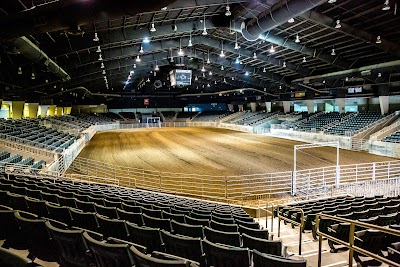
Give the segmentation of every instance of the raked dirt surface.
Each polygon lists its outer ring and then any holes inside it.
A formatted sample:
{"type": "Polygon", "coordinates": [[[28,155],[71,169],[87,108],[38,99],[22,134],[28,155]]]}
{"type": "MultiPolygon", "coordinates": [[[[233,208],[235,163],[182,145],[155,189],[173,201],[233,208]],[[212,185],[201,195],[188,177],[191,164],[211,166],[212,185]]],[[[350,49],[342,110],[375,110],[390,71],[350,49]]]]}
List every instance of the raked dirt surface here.
{"type": "MultiPolygon", "coordinates": [[[[144,129],[109,131],[97,133],[79,156],[122,166],[169,172],[190,173],[212,175],[239,175],[285,171],[293,170],[294,146],[304,143],[289,140],[223,129],[209,128],[152,128],[144,129]]],[[[336,148],[326,147],[320,147],[298,151],[297,156],[297,170],[336,165],[336,148]]],[[[340,149],[340,165],[349,164],[388,161],[393,160],[392,158],[370,154],[366,152],[349,151],[340,149]]]]}

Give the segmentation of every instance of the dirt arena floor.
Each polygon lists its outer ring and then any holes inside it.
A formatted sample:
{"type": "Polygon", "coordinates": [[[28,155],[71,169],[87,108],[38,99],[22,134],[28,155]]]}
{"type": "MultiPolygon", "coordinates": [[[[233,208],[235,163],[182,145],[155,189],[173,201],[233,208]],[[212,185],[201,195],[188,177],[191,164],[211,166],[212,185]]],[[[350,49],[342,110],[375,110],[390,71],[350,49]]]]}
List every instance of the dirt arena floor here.
{"type": "MultiPolygon", "coordinates": [[[[240,132],[223,129],[209,128],[153,128],[144,129],[109,131],[97,133],[79,156],[122,166],[169,172],[189,173],[213,175],[237,175],[263,173],[293,170],[293,151],[294,145],[303,144],[300,142],[240,132]]],[[[326,166],[336,165],[336,148],[326,147],[313,148],[298,152],[297,160],[298,170],[326,166]]],[[[386,161],[393,159],[362,152],[340,150],[340,164],[348,164],[386,161]]]]}

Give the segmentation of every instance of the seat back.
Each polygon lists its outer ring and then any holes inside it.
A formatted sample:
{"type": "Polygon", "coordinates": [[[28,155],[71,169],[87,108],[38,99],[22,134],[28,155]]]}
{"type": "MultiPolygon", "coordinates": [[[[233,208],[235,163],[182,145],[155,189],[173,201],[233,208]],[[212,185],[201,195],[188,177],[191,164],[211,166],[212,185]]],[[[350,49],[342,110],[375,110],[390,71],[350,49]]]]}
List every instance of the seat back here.
{"type": "Polygon", "coordinates": [[[87,244],[83,236],[83,230],[70,230],[60,229],[53,226],[48,220],[45,224],[50,235],[57,245],[59,258],[62,266],[86,267],[90,266],[90,262],[86,254],[87,250],[89,249],[87,244]]]}
{"type": "Polygon", "coordinates": [[[75,200],[75,201],[77,208],[85,212],[96,212],[95,206],[93,202],[88,202],[82,201],[78,199],[75,200]]]}
{"type": "Polygon", "coordinates": [[[185,223],[185,216],[181,214],[176,214],[170,213],[166,211],[162,211],[162,215],[163,219],[167,219],[174,220],[178,222],[185,223]]]}
{"type": "Polygon", "coordinates": [[[97,214],[96,213],[96,217],[99,224],[101,233],[103,234],[105,238],[112,237],[124,240],[128,240],[128,234],[126,226],[125,221],[116,219],[110,219],[101,215],[97,214]]]}
{"type": "Polygon", "coordinates": [[[97,232],[99,231],[99,227],[98,222],[96,216],[94,212],[84,212],[71,208],[69,208],[72,218],[72,222],[70,223],[74,226],[93,231],[97,232]]]}
{"type": "Polygon", "coordinates": [[[69,225],[71,224],[72,216],[71,218],[70,209],[69,211],[68,207],[55,205],[51,203],[46,202],[45,204],[49,213],[49,217],[52,219],[65,223],[69,225]]]}
{"type": "Polygon", "coordinates": [[[218,243],[226,245],[228,245],[236,247],[240,247],[241,243],[240,240],[240,236],[239,232],[225,232],[212,229],[208,227],[204,227],[204,233],[206,238],[210,241],[214,243],[218,243]]]}
{"type": "Polygon", "coordinates": [[[88,233],[84,232],[83,236],[88,244],[90,250],[93,254],[96,261],[97,266],[109,266],[118,267],[135,266],[134,262],[133,255],[129,248],[130,246],[127,244],[111,244],[98,241],[91,237],[88,233]]]}
{"type": "Polygon", "coordinates": [[[190,237],[196,237],[203,238],[204,236],[203,226],[199,225],[191,225],[183,223],[178,222],[174,220],[171,220],[171,224],[173,231],[174,234],[177,234],[190,237]]]}
{"type": "Polygon", "coordinates": [[[221,223],[211,220],[210,223],[210,225],[212,229],[227,232],[237,232],[238,230],[238,226],[235,224],[225,224],[221,223]]]}
{"type": "Polygon", "coordinates": [[[200,263],[202,258],[203,251],[201,245],[201,239],[197,238],[177,236],[170,233],[164,230],[161,230],[161,236],[167,253],[179,256],[188,259],[195,261],[200,263]]]}
{"type": "Polygon", "coordinates": [[[189,216],[185,215],[185,218],[186,224],[195,225],[210,226],[209,220],[207,219],[196,219],[189,216]]]}
{"type": "Polygon", "coordinates": [[[263,230],[258,229],[254,229],[250,228],[240,225],[238,227],[241,234],[245,233],[250,236],[252,237],[264,239],[268,240],[269,238],[269,233],[267,229],[263,230]]]}
{"type": "Polygon", "coordinates": [[[382,248],[385,240],[385,234],[381,232],[373,230],[365,230],[357,232],[354,234],[363,241],[361,242],[356,239],[354,244],[360,247],[373,253],[378,254],[382,248]]]}
{"type": "Polygon", "coordinates": [[[171,230],[171,228],[170,219],[161,219],[152,217],[145,214],[142,215],[144,224],[146,227],[157,228],[163,229],[170,232],[171,230]]]}
{"type": "Polygon", "coordinates": [[[162,211],[160,210],[156,210],[150,209],[143,207],[142,208],[142,213],[148,216],[155,218],[162,218],[162,211]]]}
{"type": "Polygon", "coordinates": [[[24,258],[6,249],[0,247],[0,266],[5,267],[25,267],[34,266],[31,260],[27,258],[24,258]]]}
{"type": "Polygon", "coordinates": [[[99,214],[103,216],[105,216],[111,219],[118,219],[119,217],[117,213],[117,208],[115,207],[108,207],[100,205],[98,205],[97,203],[95,204],[96,212],[99,214]]]}
{"type": "Polygon", "coordinates": [[[304,260],[294,260],[286,259],[282,257],[275,256],[262,253],[256,250],[253,250],[253,267],[270,267],[274,266],[285,267],[307,267],[307,262],[304,260]]]}
{"type": "Polygon", "coordinates": [[[146,227],[141,227],[131,223],[127,222],[126,224],[127,224],[128,231],[130,235],[131,241],[137,244],[142,245],[146,247],[148,252],[157,251],[162,251],[162,242],[160,234],[159,229],[146,227]]]}
{"type": "Polygon", "coordinates": [[[142,213],[142,209],[141,206],[135,206],[122,202],[121,206],[124,211],[126,211],[136,213],[142,213]]]}
{"type": "Polygon", "coordinates": [[[159,259],[143,253],[138,250],[133,246],[132,245],[130,249],[133,254],[135,265],[135,267],[165,267],[169,266],[178,267],[186,267],[190,266],[190,262],[183,260],[169,260],[159,259]]]}
{"type": "Polygon", "coordinates": [[[251,250],[255,249],[263,253],[265,253],[278,256],[282,256],[282,241],[280,240],[268,240],[257,238],[255,238],[246,234],[242,234],[243,246],[248,248],[251,250]]]}
{"type": "Polygon", "coordinates": [[[49,216],[48,211],[46,205],[46,201],[33,199],[29,197],[25,197],[25,200],[28,206],[28,208],[29,212],[37,215],[40,217],[47,217],[49,216]]]}
{"type": "Polygon", "coordinates": [[[230,267],[246,267],[251,266],[250,259],[250,254],[248,248],[229,247],[213,243],[206,239],[205,238],[202,242],[204,252],[207,264],[207,266],[230,267]]]}

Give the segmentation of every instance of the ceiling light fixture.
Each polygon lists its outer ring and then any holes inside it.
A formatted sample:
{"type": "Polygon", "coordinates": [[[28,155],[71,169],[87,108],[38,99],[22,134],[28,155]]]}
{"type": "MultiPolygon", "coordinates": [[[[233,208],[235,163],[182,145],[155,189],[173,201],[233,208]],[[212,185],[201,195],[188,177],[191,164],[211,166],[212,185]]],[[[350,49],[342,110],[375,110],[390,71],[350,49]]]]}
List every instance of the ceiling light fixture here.
{"type": "Polygon", "coordinates": [[[270,53],[274,53],[275,51],[275,49],[273,45],[271,45],[271,48],[269,50],[270,53]]]}
{"type": "Polygon", "coordinates": [[[150,32],[156,32],[156,30],[154,22],[151,24],[150,32]]]}
{"type": "Polygon", "coordinates": [[[387,11],[390,10],[389,0],[385,0],[384,4],[382,8],[383,11],[387,11]]]}
{"type": "Polygon", "coordinates": [[[156,60],[155,70],[154,68],[155,71],[159,71],[159,67],[156,60]]]}
{"type": "Polygon", "coordinates": [[[207,87],[210,87],[210,84],[208,82],[207,87]]]}
{"type": "Polygon", "coordinates": [[[130,71],[130,75],[133,75],[134,73],[134,71],[130,71]]]}
{"type": "Polygon", "coordinates": [[[335,49],[333,48],[332,47],[331,55],[334,56],[336,55],[335,49]]]}
{"type": "Polygon", "coordinates": [[[144,45],[145,44],[149,44],[150,43],[150,39],[148,37],[144,37],[143,40],[144,45]]]}
{"type": "Polygon", "coordinates": [[[32,72],[31,77],[32,80],[35,80],[36,77],[34,72],[32,72]]]}
{"type": "Polygon", "coordinates": [[[141,62],[140,56],[138,54],[135,60],[137,62],[141,62]]]}
{"type": "Polygon", "coordinates": [[[298,34],[296,34],[295,44],[296,43],[300,43],[300,39],[298,34]]]}
{"type": "Polygon", "coordinates": [[[221,71],[224,71],[224,67],[225,66],[221,65],[221,71]]]}
{"type": "Polygon", "coordinates": [[[98,42],[99,40],[97,32],[95,32],[94,35],[93,41],[98,42]]]}
{"type": "Polygon", "coordinates": [[[208,64],[212,63],[210,61],[209,52],[209,50],[208,53],[207,64],[208,64]]]}
{"type": "Polygon", "coordinates": [[[195,76],[195,79],[193,80],[198,81],[198,76],[195,76]]]}
{"type": "Polygon", "coordinates": [[[336,20],[336,23],[335,28],[338,29],[342,27],[340,21],[341,20],[336,20]]]}
{"type": "Polygon", "coordinates": [[[282,67],[286,68],[287,64],[286,66],[286,61],[284,61],[282,67]]]}
{"type": "Polygon", "coordinates": [[[294,18],[290,18],[288,21],[288,23],[294,23],[295,22],[294,18]]]}
{"type": "Polygon", "coordinates": [[[96,51],[97,53],[101,53],[102,51],[101,52],[101,47],[99,46],[97,46],[97,50],[96,51]]]}
{"type": "Polygon", "coordinates": [[[181,46],[181,40],[180,38],[180,42],[178,54],[179,56],[183,56],[184,54],[184,53],[181,46]]]}
{"type": "Polygon", "coordinates": [[[190,36],[188,44],[188,47],[192,47],[193,46],[192,42],[192,38],[191,33],[190,31],[190,36]]]}
{"type": "Polygon", "coordinates": [[[238,56],[235,60],[236,65],[237,64],[240,64],[240,57],[238,56]]]}
{"type": "Polygon", "coordinates": [[[135,64],[133,64],[133,68],[136,69],[137,67],[137,65],[135,64]]]}
{"type": "Polygon", "coordinates": [[[234,49],[236,50],[240,49],[240,46],[238,44],[237,31],[236,33],[236,37],[234,49]]]}
{"type": "Polygon", "coordinates": [[[102,74],[105,75],[106,73],[105,69],[104,71],[103,69],[102,74]]]}
{"type": "Polygon", "coordinates": [[[376,39],[376,44],[381,44],[382,42],[381,37],[378,35],[376,39]]]}
{"type": "Polygon", "coordinates": [[[23,71],[22,73],[22,68],[20,65],[18,68],[18,74],[21,75],[22,75],[23,71]]]}
{"type": "Polygon", "coordinates": [[[203,30],[202,35],[204,35],[204,36],[208,34],[207,31],[206,26],[205,13],[204,15],[204,19],[203,20],[204,26],[203,30]]]}
{"type": "Polygon", "coordinates": [[[257,53],[255,51],[253,54],[253,59],[257,59],[257,53]]]}
{"type": "Polygon", "coordinates": [[[99,61],[103,61],[102,54],[99,54],[98,62],[99,61]]]}
{"type": "Polygon", "coordinates": [[[209,76],[212,76],[213,74],[211,70],[209,72],[209,76]]]}
{"type": "Polygon", "coordinates": [[[378,75],[379,78],[382,77],[382,73],[379,72],[378,75]]]}
{"type": "Polygon", "coordinates": [[[304,55],[302,62],[305,63],[307,62],[306,57],[304,55]]]}
{"type": "Polygon", "coordinates": [[[263,71],[263,73],[266,73],[266,68],[264,66],[263,71]]]}
{"type": "Polygon", "coordinates": [[[206,70],[204,66],[204,64],[201,69],[202,72],[205,72],[206,70]]]}
{"type": "Polygon", "coordinates": [[[221,52],[219,56],[222,58],[226,57],[225,56],[225,54],[223,48],[223,42],[221,42],[221,52]]]}
{"type": "Polygon", "coordinates": [[[226,78],[223,78],[223,83],[227,83],[226,78]]]}
{"type": "Polygon", "coordinates": [[[228,2],[227,0],[226,13],[225,11],[225,16],[231,16],[230,5],[229,7],[228,2]]]}
{"type": "Polygon", "coordinates": [[[245,76],[249,76],[250,75],[248,71],[246,71],[245,74],[245,76]]]}
{"type": "Polygon", "coordinates": [[[144,53],[143,46],[141,45],[139,52],[142,53],[144,53]]]}
{"type": "Polygon", "coordinates": [[[328,3],[331,4],[335,3],[337,0],[328,0],[328,3]]]}

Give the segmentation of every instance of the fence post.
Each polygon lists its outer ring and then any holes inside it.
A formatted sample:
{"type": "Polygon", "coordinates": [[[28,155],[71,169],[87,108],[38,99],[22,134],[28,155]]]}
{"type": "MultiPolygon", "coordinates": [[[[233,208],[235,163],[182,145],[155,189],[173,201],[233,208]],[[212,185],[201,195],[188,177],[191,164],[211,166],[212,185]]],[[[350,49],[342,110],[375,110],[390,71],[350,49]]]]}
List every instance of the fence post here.
{"type": "Polygon", "coordinates": [[[387,177],[389,180],[390,176],[390,162],[388,162],[388,177],[387,177]]]}
{"type": "Polygon", "coordinates": [[[372,180],[375,181],[376,177],[376,172],[375,174],[376,168],[376,164],[377,163],[373,162],[373,167],[372,180]]]}

